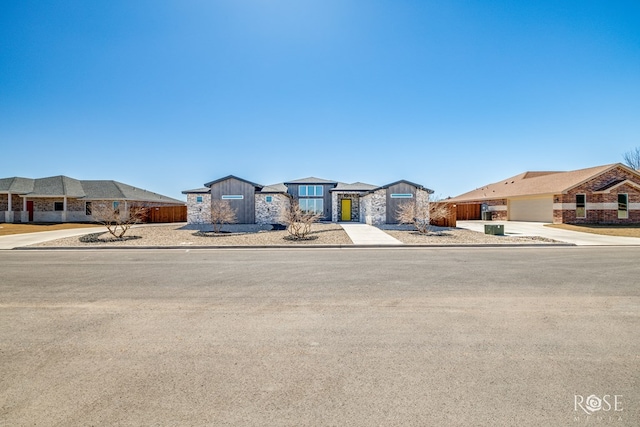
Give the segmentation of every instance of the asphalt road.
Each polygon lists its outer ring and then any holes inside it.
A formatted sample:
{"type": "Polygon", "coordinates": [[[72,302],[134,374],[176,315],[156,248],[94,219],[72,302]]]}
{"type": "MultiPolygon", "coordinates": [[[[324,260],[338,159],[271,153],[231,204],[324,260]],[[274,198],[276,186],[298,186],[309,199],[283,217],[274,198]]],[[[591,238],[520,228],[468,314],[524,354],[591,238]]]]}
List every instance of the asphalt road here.
{"type": "Polygon", "coordinates": [[[487,425],[495,426],[640,425],[640,248],[507,248],[229,250],[9,251],[0,253],[0,426],[38,425],[81,426],[95,425],[384,426],[487,425]]]}

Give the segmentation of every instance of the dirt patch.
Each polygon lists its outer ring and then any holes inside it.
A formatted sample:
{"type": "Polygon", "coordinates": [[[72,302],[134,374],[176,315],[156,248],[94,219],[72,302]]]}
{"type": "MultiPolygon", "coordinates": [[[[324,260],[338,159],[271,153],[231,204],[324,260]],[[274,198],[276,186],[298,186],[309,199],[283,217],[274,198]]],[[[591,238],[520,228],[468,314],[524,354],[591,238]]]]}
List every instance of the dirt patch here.
{"type": "Polygon", "coordinates": [[[544,226],[548,227],[595,234],[611,236],[633,237],[640,238],[640,225],[581,225],[559,224],[548,224],[544,226]]]}
{"type": "Polygon", "coordinates": [[[0,223],[0,236],[48,231],[96,227],[103,227],[97,224],[81,223],[36,223],[20,224],[12,223],[0,223]]]}

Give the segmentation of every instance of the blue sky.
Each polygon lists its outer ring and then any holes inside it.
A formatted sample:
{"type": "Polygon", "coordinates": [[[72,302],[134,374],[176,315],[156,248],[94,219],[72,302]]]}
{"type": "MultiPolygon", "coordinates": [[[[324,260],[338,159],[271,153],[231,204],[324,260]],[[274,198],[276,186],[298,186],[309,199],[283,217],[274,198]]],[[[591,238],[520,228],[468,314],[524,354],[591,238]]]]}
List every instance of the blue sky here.
{"type": "Polygon", "coordinates": [[[433,188],[441,197],[453,196],[526,170],[569,170],[622,161],[622,153],[640,145],[640,1],[535,1],[217,0],[89,1],[5,0],[0,3],[0,176],[41,177],[62,174],[81,179],[113,179],[183,200],[182,192],[231,173],[263,185],[310,176],[349,182],[362,181],[382,185],[402,178],[433,188]]]}

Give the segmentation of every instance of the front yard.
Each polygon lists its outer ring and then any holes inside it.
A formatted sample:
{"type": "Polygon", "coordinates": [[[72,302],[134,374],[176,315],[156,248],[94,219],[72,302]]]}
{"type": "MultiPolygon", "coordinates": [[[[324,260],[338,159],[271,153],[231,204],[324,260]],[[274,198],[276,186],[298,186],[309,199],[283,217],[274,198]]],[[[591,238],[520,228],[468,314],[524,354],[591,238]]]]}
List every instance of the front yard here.
{"type": "Polygon", "coordinates": [[[547,224],[548,227],[563,229],[565,230],[582,232],[610,236],[633,237],[640,238],[640,225],[626,225],[622,226],[616,225],[599,225],[595,224],[583,225],[557,224],[547,224]]]}

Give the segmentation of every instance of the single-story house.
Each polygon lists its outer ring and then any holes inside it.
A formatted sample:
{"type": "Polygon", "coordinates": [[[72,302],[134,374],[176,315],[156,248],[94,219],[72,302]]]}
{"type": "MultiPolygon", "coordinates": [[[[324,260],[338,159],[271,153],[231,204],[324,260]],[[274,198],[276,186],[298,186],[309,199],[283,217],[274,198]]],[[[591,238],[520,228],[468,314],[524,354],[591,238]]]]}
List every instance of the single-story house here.
{"type": "Polygon", "coordinates": [[[584,169],[564,172],[553,172],[547,171],[525,172],[446,200],[457,205],[459,214],[461,209],[470,205],[478,205],[477,212],[485,211],[488,215],[487,219],[577,224],[588,223],[627,224],[640,223],[640,173],[620,163],[616,163],[584,169]]]}
{"type": "Polygon", "coordinates": [[[129,212],[129,208],[136,206],[155,207],[165,207],[184,206],[185,202],[112,180],[79,180],[65,176],[54,176],[34,179],[30,178],[13,177],[0,179],[0,222],[90,222],[94,220],[91,214],[92,205],[108,204],[124,212],[129,212]]]}
{"type": "Polygon", "coordinates": [[[182,191],[187,195],[187,220],[189,224],[211,224],[211,208],[213,200],[227,200],[236,212],[237,222],[241,224],[276,224],[281,222],[280,217],[282,211],[292,200],[296,200],[303,210],[322,214],[321,220],[334,222],[343,221],[373,224],[397,224],[396,211],[401,202],[413,199],[418,203],[427,202],[433,191],[418,184],[403,180],[382,186],[378,186],[359,182],[348,184],[337,181],[311,177],[265,186],[231,175],[204,184],[203,188],[182,191]]]}

